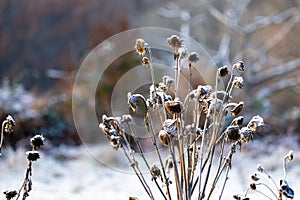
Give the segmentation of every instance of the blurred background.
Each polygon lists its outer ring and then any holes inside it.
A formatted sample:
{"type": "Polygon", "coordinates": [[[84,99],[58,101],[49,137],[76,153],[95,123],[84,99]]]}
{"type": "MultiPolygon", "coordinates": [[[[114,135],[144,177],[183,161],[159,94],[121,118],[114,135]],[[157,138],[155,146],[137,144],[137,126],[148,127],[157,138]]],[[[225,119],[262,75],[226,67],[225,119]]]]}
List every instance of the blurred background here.
{"type": "MultiPolygon", "coordinates": [[[[15,133],[5,137],[3,150],[6,151],[0,166],[0,189],[19,187],[26,164],[23,146],[29,147],[28,139],[39,132],[46,138],[43,161],[36,162],[33,199],[90,199],[100,192],[103,199],[124,199],[130,194],[143,195],[142,187],[136,186],[128,188],[128,184],[119,184],[120,179],[139,185],[136,179],[107,168],[99,168],[99,164],[90,158],[86,151],[80,146],[81,142],[74,125],[72,113],[72,88],[76,73],[82,62],[91,50],[109,37],[126,30],[139,27],[161,27],[178,31],[194,39],[204,46],[218,67],[225,65],[230,66],[242,59],[246,67],[245,78],[245,88],[237,98],[244,101],[246,106],[243,115],[250,116],[259,114],[264,118],[267,125],[262,135],[280,136],[281,140],[276,140],[274,145],[268,145],[267,151],[263,142],[254,142],[252,147],[265,153],[252,155],[255,159],[260,156],[260,162],[266,162],[265,155],[271,155],[268,167],[281,172],[281,168],[276,168],[279,154],[284,155],[287,148],[298,148],[300,142],[294,139],[286,141],[281,138],[300,135],[300,0],[275,1],[271,0],[227,0],[223,1],[211,0],[172,1],[168,0],[46,0],[39,1],[17,0],[0,0],[0,118],[2,122],[9,113],[13,116],[17,124],[15,133]],[[285,147],[279,150],[278,143],[285,147]],[[48,156],[47,150],[53,153],[48,156]]],[[[96,110],[100,117],[104,113],[110,114],[111,94],[115,85],[123,74],[141,63],[136,53],[132,52],[120,57],[106,69],[97,89],[96,98],[96,110]]],[[[111,148],[106,141],[105,145],[96,145],[91,147],[101,159],[122,167],[127,166],[120,157],[112,157],[111,148]]],[[[252,161],[249,155],[248,168],[241,166],[234,169],[248,177],[248,169],[252,164],[254,169],[257,163],[252,161]]],[[[237,186],[243,185],[246,181],[238,176],[238,182],[237,186]]],[[[294,177],[294,184],[300,179],[294,177]]]]}
{"type": "MultiPolygon", "coordinates": [[[[81,143],[75,129],[72,117],[71,97],[73,82],[76,72],[86,55],[97,45],[109,37],[122,31],[138,27],[153,26],[168,28],[179,31],[193,38],[203,45],[219,67],[223,65],[231,65],[240,60],[244,61],[246,67],[245,82],[246,88],[240,97],[246,102],[246,114],[259,114],[265,118],[267,134],[299,134],[300,128],[300,77],[300,24],[300,1],[295,0],[277,1],[269,0],[261,1],[257,0],[233,1],[202,0],[192,1],[130,0],[126,1],[118,0],[93,0],[89,1],[81,0],[64,1],[54,0],[33,1],[17,0],[0,0],[0,119],[3,120],[7,114],[13,115],[17,123],[17,133],[7,138],[4,145],[10,145],[15,146],[36,133],[42,133],[52,145],[66,144],[71,145],[77,145],[81,143]]],[[[111,112],[109,107],[112,89],[122,74],[140,62],[136,54],[129,54],[119,59],[108,68],[97,91],[97,102],[101,102],[97,107],[97,112],[101,114],[111,112]]]]}

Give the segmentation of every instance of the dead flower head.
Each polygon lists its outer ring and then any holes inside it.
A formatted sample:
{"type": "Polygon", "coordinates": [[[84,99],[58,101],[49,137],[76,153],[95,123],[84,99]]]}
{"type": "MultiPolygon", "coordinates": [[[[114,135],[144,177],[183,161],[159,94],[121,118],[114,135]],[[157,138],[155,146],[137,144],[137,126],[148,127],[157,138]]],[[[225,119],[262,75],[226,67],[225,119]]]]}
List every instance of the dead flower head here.
{"type": "Polygon", "coordinates": [[[199,55],[197,52],[191,52],[188,56],[189,67],[190,65],[191,67],[191,63],[195,63],[199,61],[200,60],[199,55]]]}
{"type": "Polygon", "coordinates": [[[218,76],[220,77],[224,77],[228,75],[229,73],[228,66],[223,66],[219,68],[218,69],[218,76]]]}
{"type": "Polygon", "coordinates": [[[231,125],[235,125],[239,126],[243,125],[244,117],[243,116],[239,116],[239,117],[234,118],[231,123],[231,125]]]}
{"type": "Polygon", "coordinates": [[[261,179],[259,178],[257,173],[255,173],[251,175],[251,179],[254,181],[257,181],[261,179]]]}
{"type": "Polygon", "coordinates": [[[234,87],[239,88],[239,89],[243,88],[244,84],[244,81],[242,77],[235,77],[233,83],[234,87]]]}
{"type": "Polygon", "coordinates": [[[252,130],[247,127],[242,127],[241,130],[241,142],[244,143],[248,143],[249,141],[253,139],[253,134],[252,130]]]}
{"type": "Polygon", "coordinates": [[[228,142],[234,142],[239,140],[241,136],[239,127],[238,126],[234,126],[235,125],[231,126],[228,126],[226,130],[225,131],[225,140],[228,142]]]}
{"type": "Polygon", "coordinates": [[[145,65],[149,64],[149,60],[148,57],[144,56],[142,59],[142,64],[145,65]]]}
{"type": "Polygon", "coordinates": [[[144,56],[146,52],[146,49],[148,45],[143,39],[137,39],[136,41],[135,48],[138,54],[144,56]]]}
{"type": "Polygon", "coordinates": [[[285,179],[281,179],[280,182],[280,187],[279,191],[281,195],[285,196],[287,198],[293,199],[294,197],[294,192],[292,188],[290,188],[286,180],[285,179]]]}
{"type": "Polygon", "coordinates": [[[293,160],[294,156],[294,151],[292,150],[290,150],[287,155],[285,155],[284,159],[290,162],[291,161],[293,160]]]}
{"type": "Polygon", "coordinates": [[[151,180],[156,180],[157,178],[161,177],[161,172],[159,168],[155,165],[153,165],[150,170],[151,176],[151,180]]]}
{"type": "Polygon", "coordinates": [[[174,48],[180,48],[183,44],[182,40],[176,35],[172,35],[171,37],[167,38],[167,41],[170,46],[174,48]]]}
{"type": "Polygon", "coordinates": [[[239,61],[235,64],[234,63],[234,67],[237,67],[235,68],[242,72],[246,71],[245,70],[244,64],[243,61],[239,61]]]}
{"type": "Polygon", "coordinates": [[[178,114],[182,112],[183,110],[183,105],[180,101],[176,100],[172,101],[167,101],[165,104],[167,110],[172,114],[178,114]]]}
{"type": "Polygon", "coordinates": [[[9,114],[6,118],[6,119],[3,123],[5,124],[4,129],[5,132],[9,134],[13,133],[14,129],[16,125],[16,124],[12,116],[10,115],[9,114]]]}
{"type": "Polygon", "coordinates": [[[239,101],[239,105],[238,103],[231,111],[231,115],[233,116],[236,116],[240,113],[244,106],[244,102],[242,100],[240,103],[239,101]]]}
{"type": "Polygon", "coordinates": [[[36,149],[44,145],[44,137],[41,135],[35,135],[34,137],[30,139],[31,143],[31,146],[34,148],[32,149],[36,149]]]}
{"type": "Polygon", "coordinates": [[[251,129],[253,133],[256,133],[258,127],[260,127],[264,126],[264,122],[263,118],[257,115],[258,116],[254,116],[250,121],[247,126],[247,127],[251,129]]]}
{"type": "Polygon", "coordinates": [[[250,186],[250,187],[252,190],[256,190],[256,184],[255,183],[251,183],[250,186]]]}
{"type": "Polygon", "coordinates": [[[28,161],[35,161],[40,158],[39,152],[37,151],[27,151],[26,153],[28,161]]]}
{"type": "Polygon", "coordinates": [[[8,190],[2,193],[6,194],[5,195],[7,200],[13,199],[17,194],[18,194],[16,190],[10,191],[8,190]]]}
{"type": "Polygon", "coordinates": [[[165,146],[168,146],[170,142],[170,138],[169,135],[166,130],[160,130],[158,135],[159,137],[160,142],[165,146]]]}
{"type": "Polygon", "coordinates": [[[128,96],[128,104],[131,109],[135,112],[144,111],[142,112],[147,112],[148,108],[147,107],[147,103],[145,98],[140,94],[132,94],[129,92],[127,96],[128,96]]]}

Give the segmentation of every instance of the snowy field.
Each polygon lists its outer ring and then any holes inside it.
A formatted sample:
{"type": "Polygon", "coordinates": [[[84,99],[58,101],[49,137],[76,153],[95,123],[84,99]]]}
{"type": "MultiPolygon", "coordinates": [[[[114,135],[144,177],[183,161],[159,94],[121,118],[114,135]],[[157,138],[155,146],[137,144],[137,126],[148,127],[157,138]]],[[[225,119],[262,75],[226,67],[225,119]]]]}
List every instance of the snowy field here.
{"type": "MultiPolygon", "coordinates": [[[[131,196],[136,196],[141,200],[148,199],[136,176],[132,172],[123,156],[122,152],[117,152],[110,147],[103,144],[104,145],[94,146],[68,147],[64,146],[44,152],[41,150],[41,159],[34,163],[33,168],[33,188],[28,199],[35,200],[53,200],[62,199],[66,200],[99,199],[108,200],[112,199],[116,200],[127,199],[131,196]]],[[[242,151],[234,154],[233,165],[225,192],[222,199],[233,199],[232,195],[238,193],[244,193],[250,182],[250,174],[255,171],[257,164],[262,164],[273,176],[278,181],[283,176],[282,171],[282,157],[292,148],[295,153],[295,159],[287,167],[289,185],[295,190],[295,199],[299,199],[300,183],[300,149],[297,138],[293,137],[284,137],[282,136],[278,138],[272,137],[267,137],[262,140],[255,140],[247,145],[243,146],[242,151]]],[[[8,189],[13,189],[18,190],[21,185],[27,163],[24,149],[19,149],[15,152],[9,149],[3,149],[4,157],[0,158],[0,188],[1,192],[0,199],[6,199],[2,192],[8,189]]],[[[263,198],[256,196],[254,199],[258,200],[263,198]]],[[[150,180],[149,174],[144,175],[150,180]]]]}

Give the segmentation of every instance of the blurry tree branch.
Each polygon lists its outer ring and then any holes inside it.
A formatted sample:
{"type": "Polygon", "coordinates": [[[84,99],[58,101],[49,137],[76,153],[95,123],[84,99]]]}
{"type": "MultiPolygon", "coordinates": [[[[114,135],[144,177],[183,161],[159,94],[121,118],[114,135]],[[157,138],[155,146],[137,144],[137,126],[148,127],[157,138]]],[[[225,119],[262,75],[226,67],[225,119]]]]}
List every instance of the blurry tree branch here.
{"type": "Polygon", "coordinates": [[[298,88],[299,80],[296,78],[283,78],[289,74],[295,72],[300,68],[300,55],[289,58],[290,61],[283,60],[287,58],[274,59],[270,52],[282,41],[286,42],[290,33],[300,22],[300,2],[288,2],[285,8],[273,6],[274,10],[268,10],[269,14],[254,16],[248,15],[249,7],[253,7],[259,8],[261,4],[251,0],[239,1],[240,0],[227,1],[201,0],[198,4],[198,12],[194,13],[189,9],[182,9],[187,5],[180,5],[174,2],[169,4],[169,8],[162,8],[159,12],[160,16],[171,19],[176,19],[182,25],[179,27],[189,26],[188,30],[199,29],[203,24],[213,22],[212,26],[218,31],[215,35],[210,32],[204,32],[207,30],[199,30],[204,36],[198,36],[204,38],[214,37],[214,41],[218,41],[218,45],[212,45],[204,39],[203,45],[211,55],[216,64],[231,65],[231,61],[244,60],[246,64],[252,65],[248,70],[246,76],[251,85],[260,88],[267,88],[259,90],[264,98],[272,95],[275,90],[287,88],[298,88]],[[187,13],[188,18],[182,18],[182,13],[187,13]]]}
{"type": "Polygon", "coordinates": [[[281,65],[274,68],[270,68],[257,74],[258,75],[253,76],[251,80],[251,84],[259,84],[267,81],[268,80],[279,77],[280,76],[284,76],[284,75],[292,72],[295,70],[300,68],[300,58],[293,60],[281,65]]]}

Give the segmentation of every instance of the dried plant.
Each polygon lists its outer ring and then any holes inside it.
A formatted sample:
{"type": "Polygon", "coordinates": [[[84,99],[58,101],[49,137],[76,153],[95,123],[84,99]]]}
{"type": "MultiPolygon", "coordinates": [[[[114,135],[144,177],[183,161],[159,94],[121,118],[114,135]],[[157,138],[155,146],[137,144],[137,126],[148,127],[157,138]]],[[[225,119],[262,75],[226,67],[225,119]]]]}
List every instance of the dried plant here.
{"type": "Polygon", "coordinates": [[[251,199],[248,197],[249,191],[251,191],[255,192],[263,196],[267,199],[281,200],[284,198],[289,199],[293,199],[294,197],[294,191],[289,185],[287,181],[287,172],[286,174],[287,163],[288,163],[293,160],[294,156],[294,154],[292,150],[287,153],[289,154],[284,156],[283,161],[283,178],[279,180],[279,185],[276,184],[276,182],[269,172],[261,165],[259,164],[257,167],[256,172],[251,175],[252,182],[244,195],[238,194],[233,196],[234,198],[235,199],[242,200],[251,199]]]}
{"type": "MultiPolygon", "coordinates": [[[[44,137],[41,135],[36,135],[30,139],[32,150],[26,152],[26,157],[28,161],[28,165],[26,169],[24,179],[22,185],[18,191],[14,190],[7,190],[2,193],[4,193],[7,200],[9,200],[13,199],[17,200],[21,197],[24,200],[29,196],[29,193],[32,189],[32,166],[33,162],[39,160],[40,156],[39,152],[37,151],[44,143],[44,137]]],[[[1,136],[0,151],[2,145],[4,133],[6,133],[11,134],[14,130],[15,124],[16,126],[14,119],[9,114],[6,119],[6,120],[3,121],[2,126],[1,136]]]]}
{"type": "MultiPolygon", "coordinates": [[[[199,199],[211,199],[213,195],[218,195],[218,199],[221,199],[233,164],[232,157],[244,144],[248,143],[264,124],[263,118],[255,115],[248,123],[244,123],[244,117],[240,115],[244,107],[244,102],[234,102],[232,95],[234,90],[241,90],[244,85],[244,80],[241,75],[245,70],[245,66],[241,60],[231,67],[223,66],[217,70],[216,75],[215,85],[200,85],[196,88],[191,88],[192,72],[193,63],[198,62],[200,58],[196,52],[189,53],[182,40],[177,35],[173,35],[166,40],[172,49],[175,62],[174,79],[164,76],[162,82],[157,83],[155,79],[150,45],[142,39],[137,39],[135,49],[142,58],[142,64],[150,68],[152,84],[149,89],[149,97],[138,94],[128,93],[128,103],[133,115],[143,116],[144,120],[145,130],[149,136],[159,164],[152,164],[146,156],[145,149],[138,138],[132,125],[133,116],[126,114],[119,117],[110,117],[103,115],[99,127],[114,148],[122,150],[150,199],[176,199],[180,200],[199,199]],[[187,59],[190,72],[189,81],[189,91],[180,91],[179,83],[181,74],[181,63],[182,59],[187,59]],[[138,163],[138,156],[140,156],[151,176],[151,180],[158,189],[159,194],[155,193],[148,180],[142,172],[138,163]],[[183,102],[179,97],[179,93],[186,93],[183,102]],[[221,191],[215,191],[217,184],[221,184],[221,191]],[[224,89],[219,82],[226,82],[224,89]],[[162,152],[167,149],[167,156],[162,152]],[[155,130],[158,125],[161,130],[155,130]],[[227,120],[232,120],[228,125],[227,120]],[[155,124],[157,120],[160,125],[155,124]]],[[[130,199],[137,199],[135,196],[130,199]]],[[[282,181],[283,185],[287,181],[282,181]]]]}

